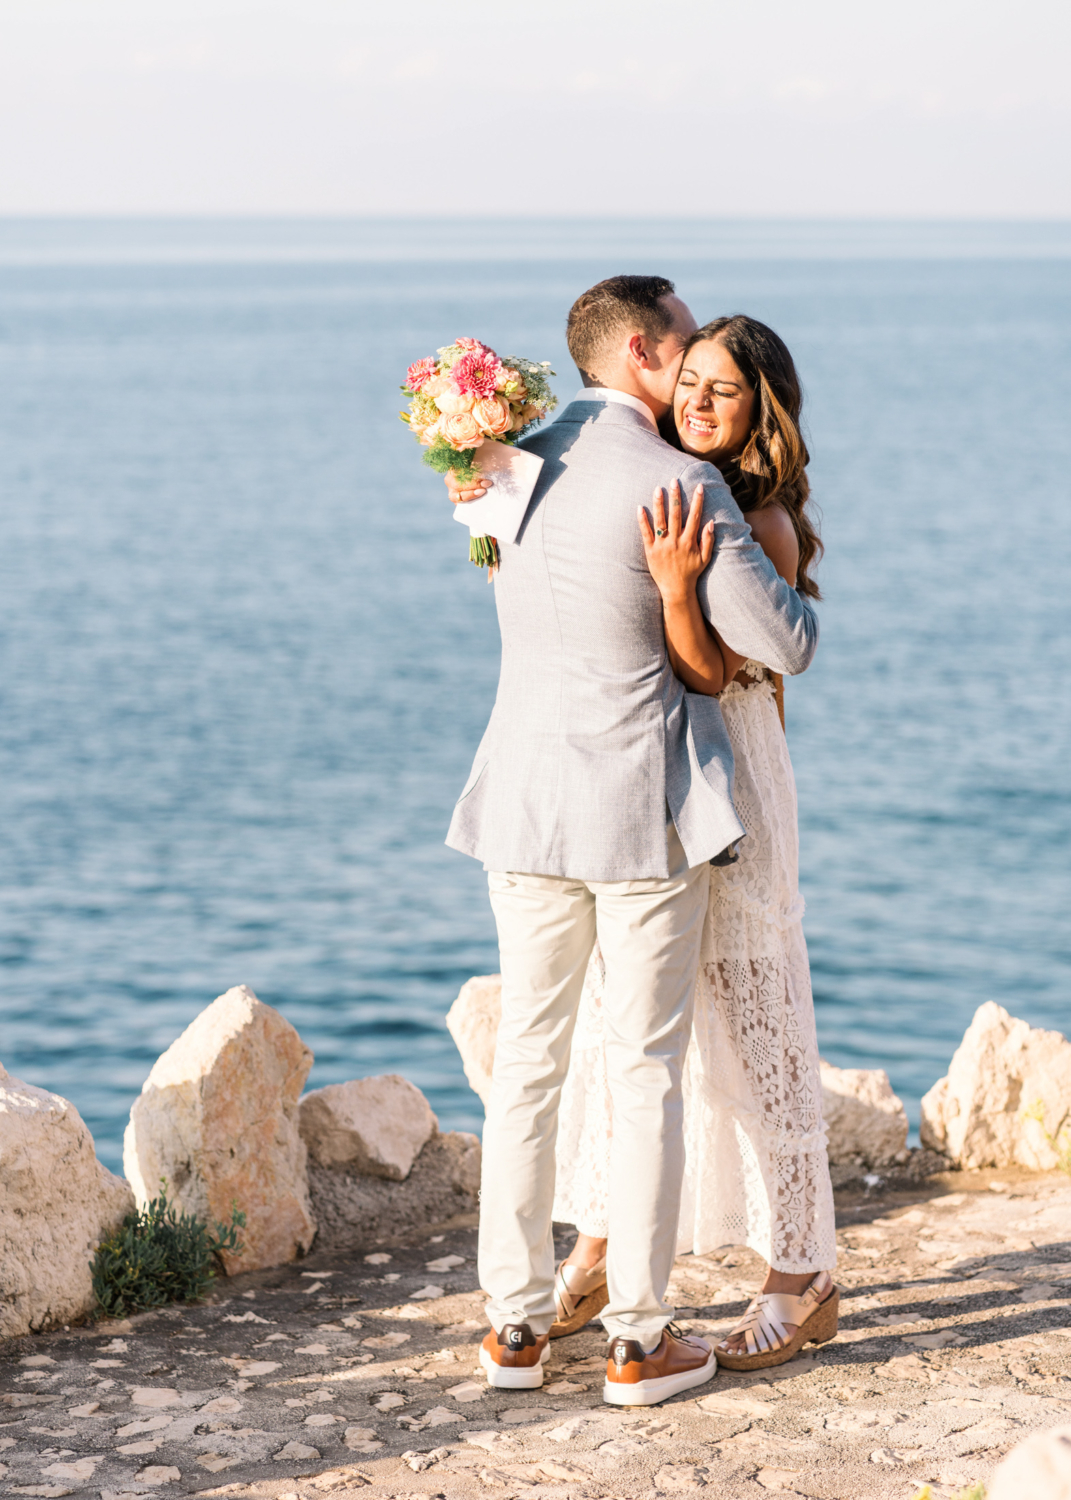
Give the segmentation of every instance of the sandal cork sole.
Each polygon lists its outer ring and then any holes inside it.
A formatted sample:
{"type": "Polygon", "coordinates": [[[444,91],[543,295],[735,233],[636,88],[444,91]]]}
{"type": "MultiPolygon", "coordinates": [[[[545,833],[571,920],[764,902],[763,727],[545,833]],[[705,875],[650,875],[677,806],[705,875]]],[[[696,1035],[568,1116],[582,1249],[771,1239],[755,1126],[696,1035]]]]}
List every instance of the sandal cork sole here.
{"type": "Polygon", "coordinates": [[[573,1312],[567,1319],[555,1322],[549,1330],[549,1337],[552,1339],[572,1334],[578,1331],[599,1314],[609,1301],[608,1288],[605,1281],[601,1286],[586,1294],[577,1305],[573,1312]]]}
{"type": "Polygon", "coordinates": [[[733,1370],[745,1371],[766,1368],[782,1364],[791,1359],[808,1343],[820,1344],[832,1340],[838,1332],[839,1289],[834,1287],[833,1291],[815,1310],[803,1325],[799,1326],[792,1339],[778,1349],[753,1354],[728,1352],[716,1347],[718,1366],[733,1370]]]}

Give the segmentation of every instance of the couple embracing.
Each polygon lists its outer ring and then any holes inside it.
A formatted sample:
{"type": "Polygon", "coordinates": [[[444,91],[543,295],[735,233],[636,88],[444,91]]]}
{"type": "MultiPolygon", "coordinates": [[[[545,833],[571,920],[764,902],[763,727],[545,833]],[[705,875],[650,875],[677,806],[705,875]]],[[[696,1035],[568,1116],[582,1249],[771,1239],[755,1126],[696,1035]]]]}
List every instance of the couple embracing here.
{"type": "Polygon", "coordinates": [[[774,332],[749,317],[720,318],[701,328],[665,278],[618,275],[582,294],[568,315],[568,345],[584,387],[554,422],[522,445],[544,461],[516,546],[505,547],[495,585],[503,648],[496,703],[446,841],[485,864],[501,950],[502,1010],[484,1138],[478,1266],[491,1326],[479,1356],[490,1384],[514,1389],[541,1386],[551,1337],[572,1333],[599,1312],[609,1339],[604,1400],[621,1405],[650,1405],[711,1379],[719,1363],[738,1370],[778,1363],[837,1331],[833,1211],[821,1116],[817,1045],[797,883],[795,786],[776,704],[775,674],[805,671],[818,644],[809,568],[820,546],[809,519],[798,382],[789,352],[774,332]],[[768,1261],[769,1275],[739,1325],[717,1347],[677,1329],[665,1294],[676,1253],[747,1242],[768,1261]],[[577,1224],[577,1244],[560,1266],[554,1266],[553,1217],[577,1224]]]}

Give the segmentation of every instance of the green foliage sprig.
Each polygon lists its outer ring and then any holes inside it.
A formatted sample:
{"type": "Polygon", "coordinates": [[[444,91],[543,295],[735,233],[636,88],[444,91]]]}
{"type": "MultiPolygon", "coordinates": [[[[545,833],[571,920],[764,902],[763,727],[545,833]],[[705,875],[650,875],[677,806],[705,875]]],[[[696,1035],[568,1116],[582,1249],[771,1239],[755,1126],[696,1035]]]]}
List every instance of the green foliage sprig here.
{"type": "Polygon", "coordinates": [[[502,362],[507,366],[517,370],[522,374],[528,391],[527,402],[544,407],[547,414],[557,408],[558,401],[551,389],[548,377],[556,375],[548,362],[534,362],[518,356],[509,356],[502,362]]]}
{"type": "Polygon", "coordinates": [[[246,1214],[233,1205],[230,1226],[217,1222],[214,1234],[207,1223],[190,1214],[176,1214],[162,1187],[160,1196],[152,1200],[145,1209],[127,1215],[120,1229],[99,1245],[92,1266],[92,1284],[100,1312],[115,1318],[174,1301],[198,1301],[208,1292],[219,1271],[223,1271],[222,1252],[238,1257],[244,1249],[237,1236],[246,1223],[246,1214]]]}
{"type": "Polygon", "coordinates": [[[478,474],[478,450],[472,449],[457,451],[444,442],[436,441],[423,453],[423,463],[442,475],[452,469],[460,482],[464,485],[475,479],[478,474]]]}

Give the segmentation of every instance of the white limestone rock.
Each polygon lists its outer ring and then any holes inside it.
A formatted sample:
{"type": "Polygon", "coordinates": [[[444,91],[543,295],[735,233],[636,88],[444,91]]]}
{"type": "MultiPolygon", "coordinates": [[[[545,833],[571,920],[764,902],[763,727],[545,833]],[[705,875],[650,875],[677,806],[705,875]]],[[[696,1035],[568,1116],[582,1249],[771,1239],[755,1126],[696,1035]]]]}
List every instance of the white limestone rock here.
{"type": "Polygon", "coordinates": [[[885,1070],[841,1069],[821,1060],[822,1114],[828,1134],[827,1152],[831,1164],[853,1164],[873,1167],[890,1165],[907,1159],[906,1147],[908,1123],[903,1104],[893,1091],[885,1070]]]}
{"type": "Polygon", "coordinates": [[[1059,1165],[1059,1155],[1048,1136],[1056,1140],[1071,1127],[1071,1043],[1059,1032],[1034,1029],[992,1001],[980,1006],[951,1061],[948,1073],[922,1098],[921,1142],[949,1156],[958,1166],[969,1169],[1018,1165],[1033,1170],[1049,1170],[1059,1165]]]}
{"type": "Polygon", "coordinates": [[[1034,1434],[1012,1450],[996,1468],[986,1493],[990,1500],[1071,1500],[1071,1426],[1065,1425],[1034,1434]]]}
{"type": "Polygon", "coordinates": [[[322,1167],[350,1166],[357,1172],[399,1182],[407,1178],[420,1151],[438,1128],[438,1121],[423,1093],[402,1076],[391,1073],[327,1086],[310,1092],[300,1102],[300,1132],[313,1162],[322,1167]]]}
{"type": "Polygon", "coordinates": [[[475,976],[464,984],[446,1017],[446,1023],[461,1056],[465,1073],[470,1086],[486,1107],[489,1098],[498,1029],[501,1016],[501,975],[475,976]]]}
{"type": "Polygon", "coordinates": [[[76,1321],[91,1312],[94,1305],[90,1267],[97,1243],[118,1228],[135,1203],[128,1183],[108,1171],[97,1159],[92,1138],[74,1105],[59,1096],[16,1079],[0,1068],[0,1337],[19,1336],[76,1321]]]}
{"type": "Polygon", "coordinates": [[[210,1004],[156,1062],[133,1107],[124,1142],[124,1166],[140,1205],[157,1196],[162,1178],[175,1206],[209,1221],[229,1223],[234,1203],[248,1219],[241,1236],[245,1251],[237,1258],[226,1257],[228,1270],[246,1271],[290,1262],[310,1247],[316,1230],[308,1195],[306,1149],[298,1130],[298,1101],[314,1057],[292,1025],[245,986],[236,986],[210,1004]]]}

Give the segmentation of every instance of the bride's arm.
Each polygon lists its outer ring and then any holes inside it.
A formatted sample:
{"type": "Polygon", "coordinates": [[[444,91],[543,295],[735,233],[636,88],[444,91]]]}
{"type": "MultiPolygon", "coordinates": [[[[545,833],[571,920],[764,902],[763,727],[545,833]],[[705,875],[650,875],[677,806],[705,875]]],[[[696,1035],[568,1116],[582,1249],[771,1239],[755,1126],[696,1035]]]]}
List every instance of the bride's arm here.
{"type": "MultiPolygon", "coordinates": [[[[746,513],[745,518],[748,522],[754,539],[772,563],[779,575],[791,586],[795,588],[799,559],[799,543],[791,520],[780,504],[771,504],[765,508],[746,513]]],[[[726,674],[726,683],[736,676],[747,658],[732,651],[717,636],[726,674]]]]}
{"type": "Polygon", "coordinates": [[[656,490],[652,506],[655,524],[641,506],[638,517],[648,567],[662,597],[664,628],[669,658],[675,674],[691,691],[708,695],[718,694],[730,679],[720,645],[701,612],[696,589],[697,580],[712,559],[714,528],[711,522],[699,533],[702,505],[693,503],[683,525],[680,489],[675,485],[671,490],[667,516],[662,489],[656,490]]]}
{"type": "MultiPolygon", "coordinates": [[[[654,528],[645,510],[640,510],[640,527],[649,568],[662,596],[664,625],[669,658],[674,671],[691,691],[711,695],[719,693],[739,671],[747,658],[731,651],[710,627],[699,606],[696,586],[698,578],[710,561],[713,547],[713,527],[711,523],[699,534],[700,508],[693,502],[687,520],[682,526],[682,507],[679,486],[672,487],[667,515],[661,490],[654,493],[654,528]],[[657,537],[655,528],[665,530],[664,537],[657,537]]],[[[799,555],[798,541],[791,520],[779,504],[748,514],[752,535],[786,583],[795,586],[799,555]]]]}

